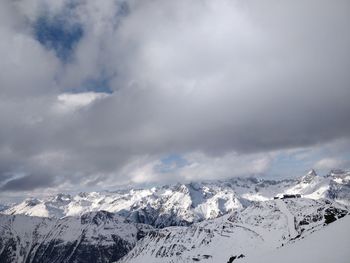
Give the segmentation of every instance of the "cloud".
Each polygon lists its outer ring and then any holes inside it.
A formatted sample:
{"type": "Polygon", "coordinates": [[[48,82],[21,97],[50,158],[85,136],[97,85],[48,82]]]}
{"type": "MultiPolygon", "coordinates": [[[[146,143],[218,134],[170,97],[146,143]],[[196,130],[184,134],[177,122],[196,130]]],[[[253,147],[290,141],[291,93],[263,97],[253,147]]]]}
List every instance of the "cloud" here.
{"type": "Polygon", "coordinates": [[[87,92],[83,92],[79,93],[63,93],[57,96],[57,103],[54,107],[54,110],[59,112],[64,113],[70,112],[80,108],[85,107],[92,103],[96,100],[104,98],[109,95],[105,93],[87,92]]]}
{"type": "MultiPolygon", "coordinates": [[[[321,153],[310,150],[340,140],[348,142],[350,131],[349,115],[350,79],[348,72],[350,58],[349,1],[296,1],[285,3],[250,1],[205,0],[201,1],[137,1],[54,1],[39,0],[15,1],[4,0],[0,4],[0,56],[0,122],[0,161],[2,174],[15,174],[13,179],[1,187],[11,189],[29,189],[38,187],[36,173],[47,177],[39,186],[45,188],[53,183],[67,187],[97,185],[101,187],[114,183],[160,181],[171,181],[176,177],[184,180],[215,178],[270,172],[276,153],[298,148],[312,155],[307,162],[294,158],[290,161],[314,164],[323,158],[330,158],[325,151],[321,153]],[[161,173],[162,159],[175,153],[186,161],[182,167],[168,165],[161,173]],[[64,24],[62,28],[57,27],[57,20],[64,24]],[[20,180],[18,174],[25,174],[20,180]]],[[[345,143],[342,159],[346,159],[350,143],[345,143]]]]}
{"type": "Polygon", "coordinates": [[[179,171],[174,173],[188,180],[206,180],[214,178],[219,179],[245,175],[263,175],[269,169],[272,158],[272,155],[264,154],[242,155],[231,153],[219,157],[211,158],[201,153],[192,153],[186,157],[189,163],[190,164],[179,171]]]}
{"type": "Polygon", "coordinates": [[[240,155],[234,153],[230,153],[217,157],[210,157],[200,152],[194,152],[183,156],[171,155],[163,159],[155,158],[150,156],[137,159],[125,166],[121,173],[127,175],[133,183],[157,183],[166,181],[171,182],[204,180],[217,179],[223,179],[235,176],[250,175],[263,175],[270,167],[273,156],[273,154],[262,154],[240,155]]]}
{"type": "Polygon", "coordinates": [[[31,190],[39,188],[44,186],[47,187],[52,185],[54,180],[54,178],[50,176],[46,175],[40,175],[36,174],[38,175],[30,175],[17,178],[10,180],[3,185],[0,189],[3,191],[20,191],[31,190]]]}
{"type": "Polygon", "coordinates": [[[316,162],[316,163],[314,167],[317,169],[324,170],[329,170],[327,171],[334,169],[349,168],[350,162],[349,160],[347,161],[343,159],[329,158],[324,158],[316,162]]]}
{"type": "Polygon", "coordinates": [[[350,134],[346,119],[350,108],[345,98],[349,95],[348,85],[349,81],[345,68],[348,62],[347,49],[342,43],[350,41],[345,25],[335,12],[326,21],[322,21],[322,13],[329,12],[318,7],[312,17],[318,21],[310,21],[310,15],[298,17],[298,25],[303,23],[303,27],[293,26],[297,10],[289,9],[289,5],[283,6],[277,15],[272,8],[263,14],[250,13],[249,9],[227,1],[214,2],[210,1],[198,2],[189,5],[181,1],[162,4],[156,0],[144,8],[139,8],[125,20],[119,34],[121,38],[120,42],[132,47],[122,49],[127,51],[120,70],[122,76],[128,76],[126,80],[135,87],[134,96],[146,96],[147,100],[142,100],[140,107],[146,108],[155,107],[155,118],[161,126],[169,127],[169,136],[185,143],[209,152],[235,150],[242,152],[251,152],[314,144],[318,142],[332,139],[350,134]],[[337,26],[337,34],[330,30],[325,33],[328,22],[337,26]],[[335,41],[322,42],[324,34],[335,41]],[[191,133],[198,133],[202,135],[191,139],[191,133]],[[155,6],[163,7],[160,12],[155,12],[155,6]],[[342,40],[336,40],[340,31],[342,40]],[[337,61],[334,65],[325,61],[337,61]],[[287,15],[292,10],[295,16],[287,15]],[[316,62],[316,58],[324,63],[316,62]]]}

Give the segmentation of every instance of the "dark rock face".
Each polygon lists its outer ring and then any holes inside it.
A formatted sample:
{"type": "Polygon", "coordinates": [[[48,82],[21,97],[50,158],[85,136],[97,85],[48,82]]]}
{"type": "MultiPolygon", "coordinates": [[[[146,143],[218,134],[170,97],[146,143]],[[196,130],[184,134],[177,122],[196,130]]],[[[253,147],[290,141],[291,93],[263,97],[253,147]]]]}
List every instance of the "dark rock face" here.
{"type": "Polygon", "coordinates": [[[128,220],[132,222],[145,224],[153,226],[156,228],[163,228],[171,226],[189,226],[194,222],[189,222],[185,220],[182,220],[180,216],[175,213],[173,210],[168,213],[164,213],[149,206],[145,208],[136,208],[132,212],[124,211],[118,214],[122,215],[120,216],[125,216],[128,220]]]}
{"type": "Polygon", "coordinates": [[[246,256],[243,254],[239,254],[241,255],[232,256],[230,257],[227,263],[232,263],[234,260],[243,258],[246,256]]]}
{"type": "Polygon", "coordinates": [[[329,224],[345,216],[348,212],[346,210],[338,209],[340,208],[331,207],[329,208],[327,208],[324,213],[325,223],[325,224],[329,224]]]}
{"type": "Polygon", "coordinates": [[[312,227],[312,225],[323,224],[327,225],[348,214],[348,211],[337,207],[327,201],[325,201],[326,206],[325,207],[321,207],[312,213],[303,216],[303,217],[298,223],[299,228],[300,227],[301,231],[305,230],[305,228],[312,227]]]}
{"type": "Polygon", "coordinates": [[[25,262],[28,263],[43,263],[56,262],[79,263],[98,263],[111,262],[116,261],[127,254],[127,252],[131,250],[133,246],[127,242],[115,236],[115,240],[114,244],[106,246],[98,246],[90,244],[87,240],[80,242],[68,243],[58,240],[53,241],[48,244],[41,244],[35,254],[30,256],[25,262]]]}
{"type": "Polygon", "coordinates": [[[0,262],[6,263],[10,263],[14,261],[11,260],[15,257],[14,252],[16,249],[16,241],[12,238],[7,241],[6,243],[1,240],[0,241],[0,247],[3,247],[4,249],[0,255],[0,262]]]}
{"type": "MultiPolygon", "coordinates": [[[[23,216],[16,216],[0,215],[0,263],[7,263],[20,262],[27,263],[50,263],[54,262],[77,263],[98,263],[113,262],[118,260],[129,252],[134,246],[138,238],[145,235],[144,230],[142,225],[130,224],[123,219],[111,213],[103,211],[85,214],[80,217],[69,217],[56,220],[52,219],[23,216]]],[[[145,231],[150,228],[145,226],[145,231]]]]}

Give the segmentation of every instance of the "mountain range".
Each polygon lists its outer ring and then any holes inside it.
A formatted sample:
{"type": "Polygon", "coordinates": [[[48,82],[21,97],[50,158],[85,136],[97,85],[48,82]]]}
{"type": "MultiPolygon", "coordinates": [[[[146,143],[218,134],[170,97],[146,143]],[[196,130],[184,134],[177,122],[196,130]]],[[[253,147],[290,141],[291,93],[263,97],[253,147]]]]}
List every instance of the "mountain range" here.
{"type": "Polygon", "coordinates": [[[303,242],[320,232],[325,231],[332,225],[348,218],[350,199],[350,171],[334,170],[325,176],[319,176],[312,170],[300,178],[285,180],[268,180],[251,177],[243,178],[235,178],[219,181],[195,182],[184,184],[167,185],[148,189],[132,189],[100,192],[82,193],[76,195],[60,194],[45,198],[31,198],[10,206],[2,205],[0,217],[0,262],[182,262],[247,262],[268,251],[274,253],[303,242]]]}

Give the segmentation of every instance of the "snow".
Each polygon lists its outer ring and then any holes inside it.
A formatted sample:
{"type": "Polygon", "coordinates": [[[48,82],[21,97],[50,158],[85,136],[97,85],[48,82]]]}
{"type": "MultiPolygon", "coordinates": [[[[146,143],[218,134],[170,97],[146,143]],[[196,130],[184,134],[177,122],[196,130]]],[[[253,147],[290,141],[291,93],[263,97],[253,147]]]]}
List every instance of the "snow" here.
{"type": "Polygon", "coordinates": [[[252,204],[248,207],[212,220],[208,220],[194,224],[188,227],[170,227],[155,231],[152,235],[146,237],[138,242],[135,247],[121,262],[135,263],[140,262],[192,262],[198,260],[205,262],[227,262],[231,256],[237,256],[242,254],[247,256],[266,251],[274,251],[282,246],[284,247],[289,245],[300,238],[304,238],[325,227],[324,214],[327,209],[334,208],[346,209],[338,204],[323,200],[317,201],[309,199],[297,198],[292,200],[272,200],[264,202],[257,202],[252,204]]]}
{"type": "Polygon", "coordinates": [[[150,208],[166,216],[173,215],[175,221],[181,222],[185,221],[190,223],[212,218],[225,214],[233,210],[241,208],[242,206],[233,189],[219,184],[213,184],[209,185],[203,184],[199,184],[195,186],[191,184],[185,185],[178,184],[170,187],[161,187],[149,189],[133,189],[129,191],[112,192],[105,192],[81,193],[75,196],[55,196],[40,200],[36,200],[34,204],[28,204],[31,200],[23,202],[4,211],[5,214],[23,214],[33,216],[51,217],[60,218],[64,216],[73,216],[80,215],[87,212],[103,210],[115,213],[121,213],[129,215],[136,211],[143,211],[150,208]]]}
{"type": "MultiPolygon", "coordinates": [[[[130,250],[136,243],[139,229],[146,231],[152,227],[139,224],[133,224],[128,222],[123,218],[107,212],[102,211],[98,212],[93,212],[84,214],[78,217],[66,217],[59,219],[18,215],[0,215],[0,256],[5,260],[6,256],[1,254],[1,252],[5,249],[14,253],[7,256],[11,256],[7,262],[27,262],[26,259],[29,255],[34,256],[35,250],[52,244],[61,244],[57,246],[73,245],[78,246],[82,240],[92,246],[101,247],[114,247],[116,236],[123,241],[126,247],[120,247],[120,249],[126,249],[130,250]],[[9,246],[12,242],[16,242],[13,247],[9,246]]],[[[71,249],[73,255],[75,247],[71,249]]]]}
{"type": "Polygon", "coordinates": [[[127,257],[120,262],[183,262],[193,262],[193,258],[205,259],[205,262],[227,262],[227,255],[233,248],[237,250],[245,253],[254,249],[263,243],[263,240],[258,238],[256,233],[243,227],[236,226],[231,222],[227,221],[227,217],[216,219],[203,222],[190,227],[170,227],[159,231],[159,234],[153,238],[148,237],[140,242],[139,249],[135,248],[131,254],[135,253],[136,257],[127,257]],[[164,254],[164,257],[158,256],[164,254]]]}
{"type": "Polygon", "coordinates": [[[325,197],[327,192],[329,189],[330,188],[329,185],[322,185],[318,187],[318,189],[313,192],[309,194],[305,194],[304,197],[314,199],[319,199],[325,197]]]}
{"type": "Polygon", "coordinates": [[[303,177],[302,177],[300,182],[292,187],[286,190],[285,193],[288,194],[300,194],[303,196],[314,199],[318,199],[326,197],[327,190],[329,189],[330,182],[329,178],[322,177],[315,175],[311,177],[309,176],[311,175],[307,175],[303,177]]]}
{"type": "Polygon", "coordinates": [[[295,225],[295,218],[288,209],[285,204],[283,200],[276,200],[276,202],[277,206],[282,213],[286,216],[288,225],[289,236],[290,238],[294,238],[299,234],[296,230],[295,225]]]}
{"type": "Polygon", "coordinates": [[[266,197],[262,195],[260,194],[262,193],[245,193],[247,194],[243,194],[242,197],[248,200],[253,201],[266,201],[272,199],[267,197],[266,197]]]}
{"type": "Polygon", "coordinates": [[[350,216],[347,216],[341,219],[303,239],[276,250],[271,250],[249,256],[238,261],[240,263],[259,263],[263,262],[276,263],[284,262],[282,263],[311,263],[309,262],[326,263],[332,262],[341,263],[350,263],[350,251],[349,247],[350,241],[350,216]]]}
{"type": "MultiPolygon", "coordinates": [[[[19,247],[25,251],[33,241],[34,230],[37,237],[45,237],[39,242],[51,242],[54,238],[73,243],[83,237],[81,233],[91,245],[102,246],[114,244],[112,235],[118,235],[130,245],[129,249],[134,248],[119,262],[160,262],[191,262],[199,260],[203,262],[227,262],[231,256],[245,255],[245,259],[239,258],[236,262],[269,262],[269,258],[274,256],[282,262],[287,262],[278,257],[285,255],[296,253],[293,249],[296,245],[307,240],[320,231],[332,227],[325,224],[325,215],[329,215],[329,211],[347,212],[348,208],[335,200],[349,200],[349,187],[345,184],[340,184],[331,177],[320,177],[315,174],[308,174],[300,179],[292,181],[273,181],[255,180],[251,178],[199,183],[183,184],[145,189],[136,189],[113,192],[100,192],[82,193],[73,196],[61,194],[43,199],[28,199],[21,203],[6,210],[6,214],[26,214],[30,217],[20,215],[12,216],[0,215],[0,237],[19,236],[19,247]],[[159,228],[142,225],[148,234],[142,239],[137,241],[138,228],[140,224],[134,223],[144,220],[149,224],[159,228]],[[272,199],[277,193],[304,193],[303,198],[279,199],[272,199]],[[268,258],[261,261],[259,256],[268,258]],[[323,199],[324,195],[333,199],[323,199]],[[38,214],[41,218],[32,216],[38,214]]],[[[23,261],[23,256],[16,250],[18,262],[23,261]]],[[[338,178],[346,176],[336,174],[338,178]]],[[[298,258],[296,262],[304,262],[298,258]]],[[[307,261],[320,263],[312,260],[307,261]]]]}
{"type": "Polygon", "coordinates": [[[249,206],[251,202],[262,202],[271,200],[276,196],[282,196],[286,194],[300,194],[304,197],[316,200],[329,198],[345,205],[350,205],[350,187],[348,183],[349,172],[340,171],[331,174],[326,177],[319,176],[312,171],[298,179],[277,181],[252,178],[235,178],[222,181],[202,182],[183,184],[179,184],[161,187],[153,187],[149,189],[140,189],[122,190],[114,192],[101,192],[83,193],[73,196],[62,194],[38,200],[33,198],[1,211],[6,214],[23,214],[33,216],[60,218],[66,216],[77,216],[87,212],[103,210],[121,215],[137,222],[149,223],[159,227],[188,224],[205,220],[212,219],[243,208],[249,206]]]}

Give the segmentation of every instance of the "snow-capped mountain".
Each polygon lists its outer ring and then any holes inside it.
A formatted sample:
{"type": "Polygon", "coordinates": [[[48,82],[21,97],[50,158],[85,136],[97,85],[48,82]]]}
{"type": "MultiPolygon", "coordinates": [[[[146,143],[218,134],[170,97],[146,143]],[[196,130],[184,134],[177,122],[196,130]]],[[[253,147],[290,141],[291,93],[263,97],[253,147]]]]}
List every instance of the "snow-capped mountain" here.
{"type": "Polygon", "coordinates": [[[18,215],[0,215],[0,262],[26,262],[31,263],[44,262],[67,262],[71,263],[96,262],[191,262],[195,261],[212,262],[228,262],[235,258],[249,257],[259,251],[273,250],[279,247],[285,246],[304,238],[349,214],[347,208],[340,204],[326,200],[315,200],[300,198],[293,199],[283,199],[260,202],[252,202],[249,206],[211,220],[207,220],[187,226],[176,226],[157,229],[147,225],[130,222],[126,219],[105,211],[91,212],[75,217],[70,216],[59,219],[18,215]]]}
{"type": "Polygon", "coordinates": [[[0,204],[0,212],[5,210],[9,208],[9,206],[7,205],[0,204]]]}
{"type": "Polygon", "coordinates": [[[104,211],[86,213],[79,217],[66,217],[59,219],[36,217],[32,217],[20,215],[0,215],[0,262],[4,263],[19,262],[37,263],[54,262],[109,262],[117,260],[128,253],[135,245],[137,240],[141,238],[151,227],[144,225],[127,223],[126,219],[104,211]]]}
{"type": "Polygon", "coordinates": [[[350,173],[338,170],[331,171],[327,176],[319,176],[313,170],[298,179],[277,181],[252,178],[234,178],[230,180],[171,185],[146,189],[121,190],[114,192],[103,192],[81,193],[76,195],[60,194],[43,199],[31,198],[7,208],[0,213],[0,262],[75,262],[195,262],[232,262],[236,260],[245,261],[262,251],[275,251],[295,243],[316,233],[349,213],[350,195],[350,173]]]}
{"type": "Polygon", "coordinates": [[[21,214],[33,216],[50,217],[60,218],[66,216],[73,216],[82,214],[91,211],[96,211],[103,210],[115,213],[127,218],[133,222],[149,224],[158,227],[164,227],[172,225],[188,225],[194,222],[217,217],[226,213],[242,207],[242,205],[233,189],[222,184],[196,184],[192,183],[187,185],[178,184],[173,186],[166,186],[158,188],[123,191],[112,193],[105,192],[81,193],[75,196],[59,194],[59,195],[42,200],[34,199],[28,199],[23,202],[4,211],[5,214],[21,214]]]}
{"type": "Polygon", "coordinates": [[[313,232],[336,220],[345,216],[349,212],[341,205],[324,200],[320,201],[303,199],[274,200],[254,203],[248,207],[216,219],[196,223],[189,227],[173,227],[152,231],[145,236],[120,262],[191,262],[195,261],[212,262],[229,262],[230,258],[246,257],[258,251],[272,250],[288,244],[309,235],[313,232]]]}
{"type": "Polygon", "coordinates": [[[126,191],[81,193],[74,196],[66,194],[61,194],[41,200],[32,198],[2,211],[6,214],[21,214],[33,216],[60,218],[66,216],[76,216],[87,212],[103,210],[123,216],[134,222],[148,224],[158,227],[189,225],[195,222],[215,218],[244,207],[253,201],[265,201],[270,200],[277,196],[281,197],[285,194],[299,194],[304,197],[313,199],[328,198],[346,205],[350,205],[350,172],[333,171],[327,176],[318,176],[314,170],[302,177],[294,180],[283,180],[279,181],[250,178],[236,178],[222,181],[182,184],[178,184],[170,186],[155,187],[150,189],[134,189],[126,191]]]}

